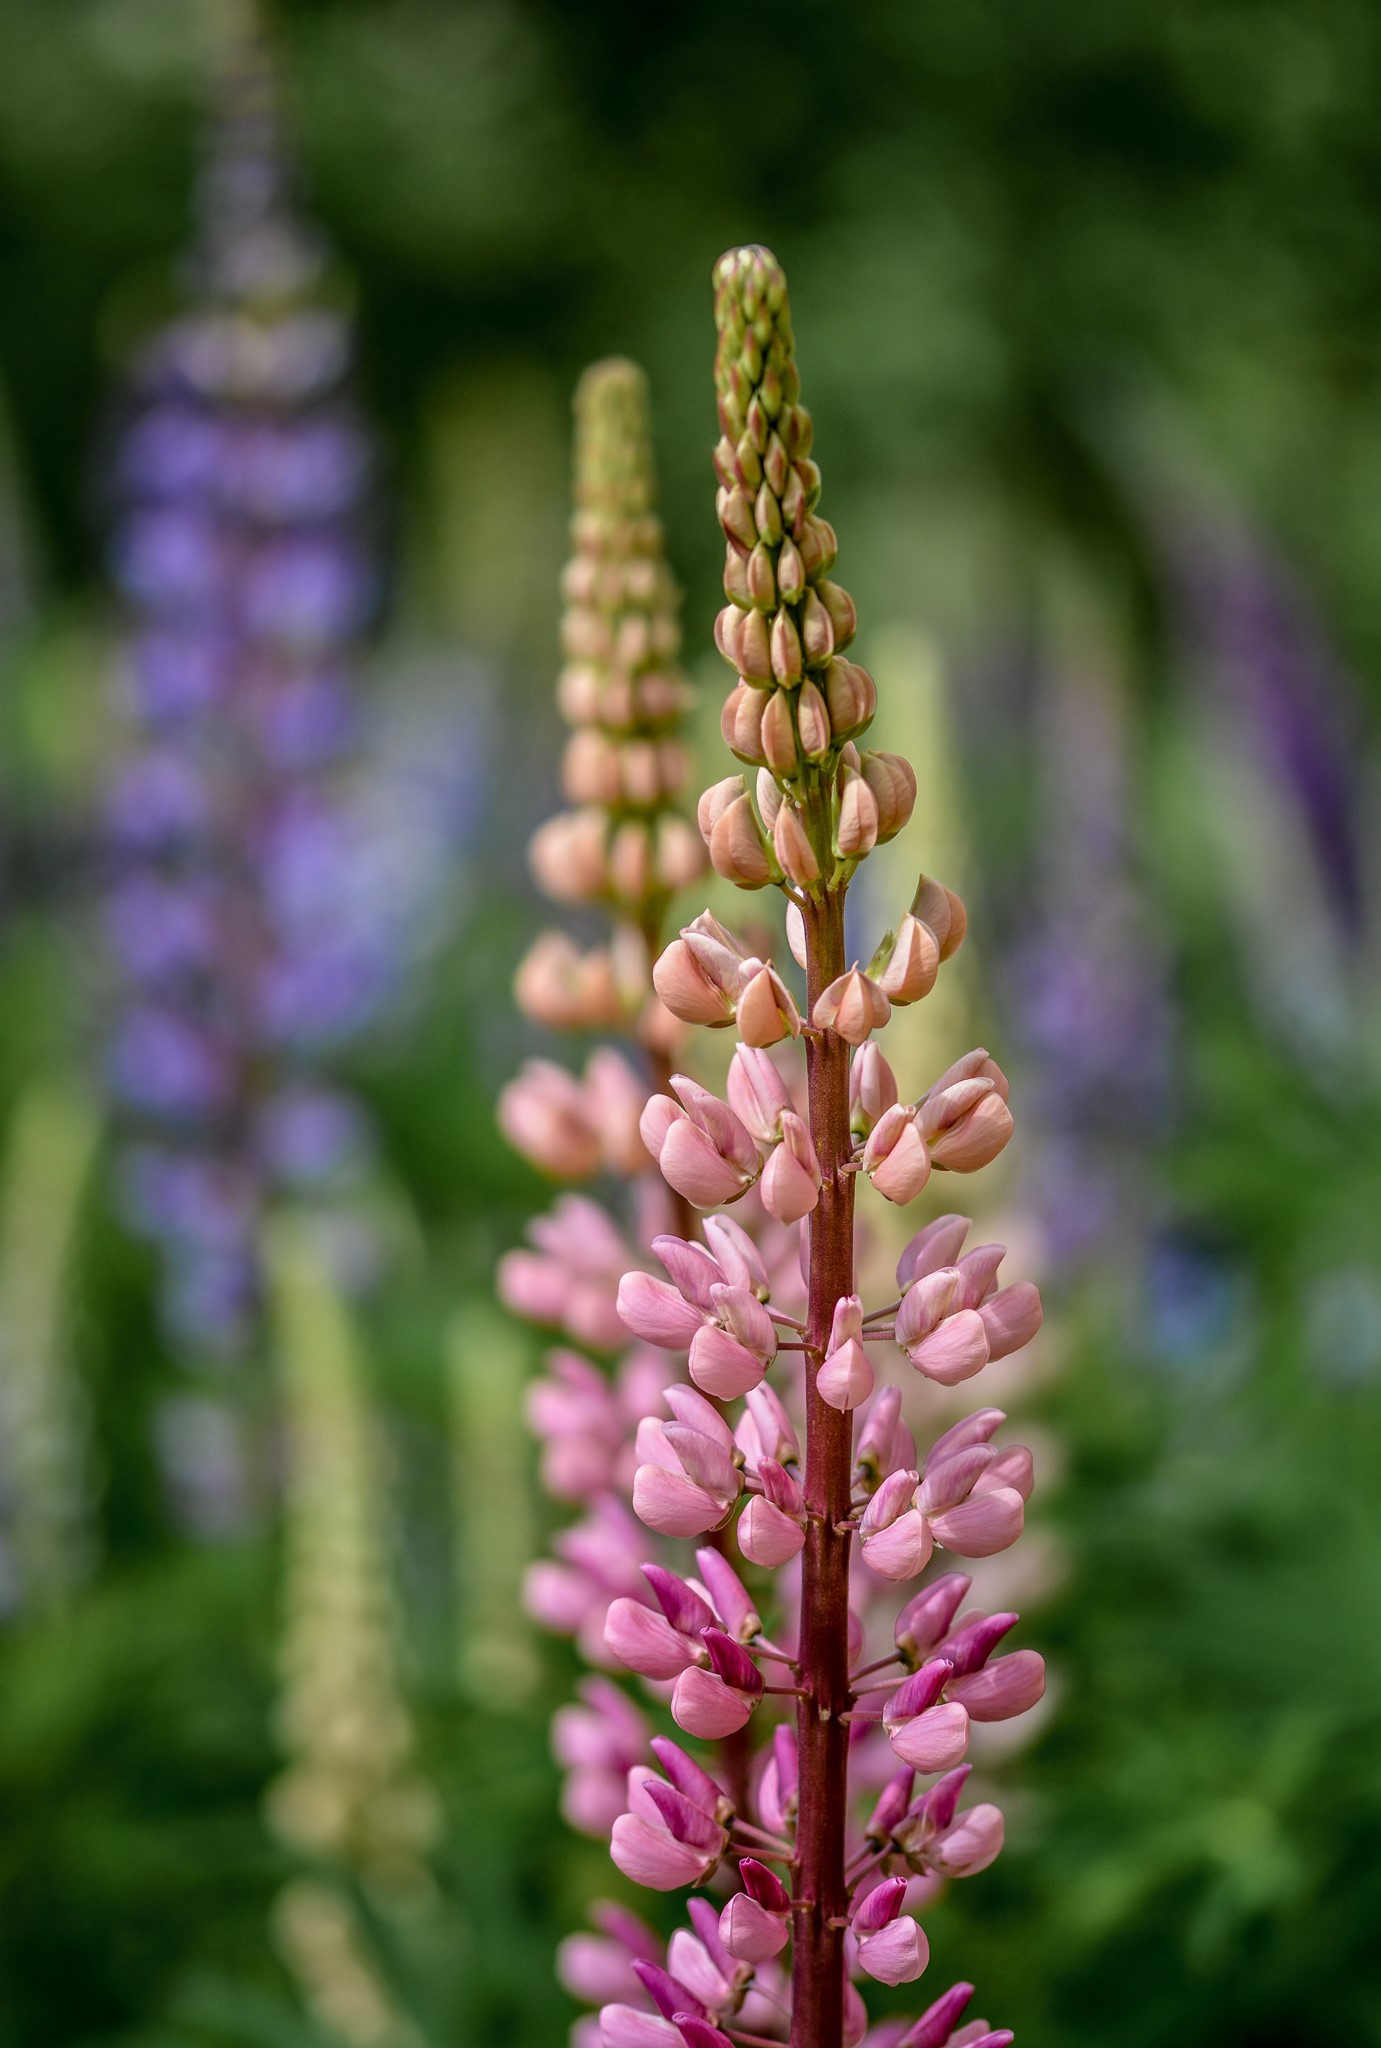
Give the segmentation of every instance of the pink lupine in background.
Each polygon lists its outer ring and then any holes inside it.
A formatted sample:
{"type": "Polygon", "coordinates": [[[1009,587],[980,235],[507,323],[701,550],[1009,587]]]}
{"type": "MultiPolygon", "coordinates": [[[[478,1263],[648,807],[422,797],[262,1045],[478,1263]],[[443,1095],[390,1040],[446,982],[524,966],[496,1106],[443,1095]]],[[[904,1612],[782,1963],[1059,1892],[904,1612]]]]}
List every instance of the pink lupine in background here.
{"type": "MultiPolygon", "coordinates": [[[[714,637],[737,677],[721,717],[725,741],[748,769],[705,790],[697,814],[712,866],[729,883],[786,897],[780,944],[702,912],[654,960],[657,1008],[640,1014],[660,1075],[636,1127],[675,1208],[621,1278],[615,1306],[640,1348],[608,1374],[574,1353],[556,1353],[531,1402],[549,1485],[587,1510],[529,1577],[529,1603],[603,1668],[556,1725],[570,1819],[609,1838],[623,1876],[657,1892],[692,1887],[686,1925],[663,1948],[642,1925],[601,1907],[602,1937],[574,1937],[561,1954],[563,1981],[602,2009],[577,2035],[604,2048],[716,2048],[787,2040],[793,2048],[938,2048],[1013,2038],[967,2016],[972,1986],[955,1984],[914,2023],[870,2025],[859,1982],[910,1983],[931,1961],[918,1913],[943,1881],[981,1872],[1003,1845],[999,1809],[964,1802],[970,1724],[1018,1716],[1042,1697],[1041,1657],[1008,1641],[1019,1617],[966,1608],[970,1577],[949,1563],[1002,1552],[1020,1536],[1032,1480],[1030,1453],[999,1441],[1002,1411],[984,1407],[919,1445],[902,1418],[902,1382],[952,1388],[1029,1342],[1042,1321],[1037,1290],[1001,1274],[1002,1247],[967,1244],[969,1220],[948,1212],[921,1224],[898,1261],[896,1299],[871,1307],[855,1286],[855,1187],[861,1178],[893,1205],[915,1202],[936,1175],[981,1170],[1013,1133],[1006,1075],[982,1047],[933,1078],[894,1074],[877,1041],[894,1007],[923,999],[966,934],[966,912],[954,893],[927,876],[865,965],[845,953],[844,896],[862,860],[907,824],[917,784],[906,760],[862,748],[877,703],[873,678],[847,654],[857,625],[852,600],[830,577],[836,555],[799,390],[784,276],[769,251],[745,247],[716,266],[719,515],[725,538],[725,604],[714,637]],[[670,1066],[678,1040],[679,1024],[737,1029],[724,1096],[670,1066]],[[606,1674],[641,1677],[642,1704],[606,1674]],[[729,1215],[692,1216],[743,1202],[749,1229],[729,1215]],[[659,1383],[654,1358],[680,1359],[659,1383]]],[[[629,578],[604,559],[581,463],[562,702],[579,727],[567,756],[567,786],[585,807],[542,828],[534,865],[553,893],[610,899],[650,946],[671,886],[690,873],[679,844],[639,813],[638,859],[621,851],[631,787],[617,722],[635,695],[618,666],[623,648],[653,658],[629,578]],[[643,892],[631,912],[620,876],[643,892]]],[[[615,1227],[586,1197],[567,1197],[500,1276],[509,1302],[606,1351],[615,1227]]],[[[574,1177],[638,1164],[625,1119],[630,1093],[530,1067],[500,1105],[505,1128],[541,1165],[574,1177]]],[[[620,973],[543,940],[567,993],[583,977],[611,1020],[620,973]]]]}

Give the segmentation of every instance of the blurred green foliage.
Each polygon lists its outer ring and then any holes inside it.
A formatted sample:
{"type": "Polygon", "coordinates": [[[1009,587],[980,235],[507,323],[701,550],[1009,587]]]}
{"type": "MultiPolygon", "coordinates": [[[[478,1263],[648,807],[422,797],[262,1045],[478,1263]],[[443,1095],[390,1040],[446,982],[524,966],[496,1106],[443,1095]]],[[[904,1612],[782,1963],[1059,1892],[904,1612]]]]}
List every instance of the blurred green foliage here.
{"type": "MultiPolygon", "coordinates": [[[[369,1314],[375,1396],[407,1477],[398,1543],[422,1766],[445,1806],[438,1921],[390,1957],[427,2042],[551,2048],[569,2014],[550,1978],[550,1949],[607,1881],[602,1852],[560,1832],[544,1721],[572,1675],[559,1650],[509,1696],[464,1680],[457,1587],[484,1564],[484,1531],[456,1558],[447,1359],[456,1310],[487,1301],[491,1264],[541,1192],[492,1131],[492,1093],[515,1057],[507,985],[530,904],[518,849],[555,785],[549,689],[561,544],[566,393],[586,358],[619,347],[653,375],[668,520],[695,658],[707,643],[718,559],[709,499],[709,263],[731,240],[770,240],[788,265],[831,512],[866,622],[933,628],[959,671],[995,630],[1029,631],[1051,555],[1075,558],[1120,629],[1151,758],[1137,763],[1154,884],[1176,937],[1181,1026],[1176,1137],[1152,1171],[1210,1253],[1222,1314],[1173,1351],[1120,1275],[1064,1304],[1069,1362],[1044,1402],[1068,1465],[1046,1512],[1069,1548],[1066,1583],[1032,1626],[1060,1672],[1060,1705],[1038,1747],[1008,1768],[1012,1846],[982,1885],[955,1887],[930,1924],[936,1974],[969,1975],[1027,2048],[1253,2048],[1381,2042],[1380,1349],[1365,1312],[1381,1253],[1381,1115],[1373,1013],[1359,1010],[1349,1054],[1317,1072],[1253,1009],[1217,884],[1196,840],[1182,695],[1125,449],[1161,421],[1297,565],[1374,706],[1381,672],[1381,13],[1366,0],[1167,0],[801,5],[757,20],[721,0],[656,12],[618,0],[295,0],[277,10],[288,88],[312,195],[357,284],[368,395],[391,446],[404,626],[481,649],[502,669],[501,790],[479,902],[416,1015],[356,1064],[417,1229],[417,1256],[369,1314]]],[[[91,1401],[104,1571],[66,1612],[10,1615],[0,1636],[0,2041],[15,2048],[321,2048],[267,1942],[268,1908],[290,1865],[264,1829],[279,1558],[268,1513],[225,1544],[192,1543],[170,1514],[153,1452],[158,1404],[185,1381],[154,1325],[145,1256],[118,1232],[98,1174],[71,1269],[71,1356],[91,1401]]],[[[23,560],[0,529],[0,1146],[33,1077],[99,1051],[100,995],[89,954],[89,823],[106,727],[94,459],[117,352],[158,303],[185,230],[207,22],[173,0],[11,0],[0,16],[0,370],[23,560]]],[[[1027,757],[972,702],[956,707],[970,746],[980,884],[996,898],[1022,851],[1027,757]]]]}

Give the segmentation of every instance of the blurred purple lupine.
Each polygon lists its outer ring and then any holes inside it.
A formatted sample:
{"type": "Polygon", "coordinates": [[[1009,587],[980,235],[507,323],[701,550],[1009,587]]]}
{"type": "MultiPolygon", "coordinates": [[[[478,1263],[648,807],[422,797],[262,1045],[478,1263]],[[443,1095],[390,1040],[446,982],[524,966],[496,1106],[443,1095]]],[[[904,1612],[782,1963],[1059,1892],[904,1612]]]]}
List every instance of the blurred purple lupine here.
{"type": "Polygon", "coordinates": [[[372,451],[350,393],[351,324],[331,298],[323,248],[295,210],[265,56],[254,47],[239,55],[223,82],[203,171],[184,309],[142,347],[130,372],[122,429],[112,449],[110,566],[128,619],[123,688],[130,740],[107,791],[108,934],[125,982],[108,1058],[109,1079],[128,1121],[124,1187],[132,1222],[163,1249],[167,1320],[180,1339],[213,1352],[235,1352],[253,1329],[258,1296],[257,1230],[265,1197],[283,1187],[327,1202],[357,1174],[368,1152],[367,1120],[326,1075],[326,1058],[374,1019],[395,989],[416,927],[417,869],[400,876],[397,844],[359,770],[367,737],[351,675],[353,653],[378,604],[380,573],[371,528],[372,451]]]}
{"type": "Polygon", "coordinates": [[[1043,1142],[1030,1150],[1027,1196],[1042,1228],[1053,1269],[1065,1271],[1135,1249],[1147,1231],[1145,1155],[1167,1118],[1174,1039],[1166,946],[1139,875],[1134,826],[1129,703],[1108,662],[1076,649],[1071,658],[1047,662],[1040,671],[1035,740],[1038,799],[1033,903],[1010,964],[1011,1008],[1024,1037],[1043,1142]]]}

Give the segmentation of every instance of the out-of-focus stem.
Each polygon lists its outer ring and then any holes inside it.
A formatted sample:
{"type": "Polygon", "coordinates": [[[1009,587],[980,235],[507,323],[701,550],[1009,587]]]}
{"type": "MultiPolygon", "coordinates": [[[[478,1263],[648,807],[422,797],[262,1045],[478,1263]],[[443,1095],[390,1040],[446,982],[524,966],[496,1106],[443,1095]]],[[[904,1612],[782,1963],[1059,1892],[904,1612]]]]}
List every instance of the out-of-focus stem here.
{"type": "MultiPolygon", "coordinates": [[[[851,1512],[852,1417],[825,1404],[816,1391],[816,1375],[826,1351],[835,1304],[853,1290],[854,1178],[841,1170],[849,1158],[848,1046],[828,1031],[807,1040],[809,1123],[822,1173],[820,1199],[810,1218],[806,1377],[806,1497],[809,1519],[802,1558],[801,1679],[805,1695],[798,1704],[799,1790],[791,2048],[841,2048],[844,1984],[843,1924],[846,1918],[845,1856],[849,1683],[848,1620],[850,1536],[837,1528],[851,1512]]],[[[845,969],[843,890],[806,903],[808,1005],[845,969]]]]}

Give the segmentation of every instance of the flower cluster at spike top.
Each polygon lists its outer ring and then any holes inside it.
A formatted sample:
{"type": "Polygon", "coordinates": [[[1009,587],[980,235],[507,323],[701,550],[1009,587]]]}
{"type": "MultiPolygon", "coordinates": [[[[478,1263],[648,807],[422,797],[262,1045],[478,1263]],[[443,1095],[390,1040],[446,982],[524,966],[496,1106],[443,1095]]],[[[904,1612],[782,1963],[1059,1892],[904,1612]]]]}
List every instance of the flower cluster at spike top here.
{"type": "MultiPolygon", "coordinates": [[[[617,1286],[617,1315],[639,1346],[609,1371],[573,1349],[557,1352],[531,1400],[549,1485],[586,1511],[528,1580],[533,1611],[577,1638],[599,1672],[556,1720],[569,1818],[610,1838],[614,1863],[634,1883],[662,1892],[691,1887],[686,1924],[665,1944],[622,1905],[596,1908],[597,1933],[570,1936],[559,1957],[563,1982],[600,2012],[576,2025],[579,2048],[756,2048],[997,2048],[1014,2037],[971,2015],[972,1985],[954,1983],[917,2018],[870,2021],[860,1982],[911,1983],[930,1962],[919,1914],[942,1882],[984,1870],[1004,1841],[1000,1810],[964,1801],[971,1725],[1020,1715],[1044,1693],[1042,1658],[1008,1643],[1019,1617],[967,1607],[971,1577],[950,1564],[1002,1552],[1020,1536],[1033,1477],[1029,1452],[999,1441],[1003,1413],[985,1406],[919,1445],[902,1410],[908,1388],[879,1379],[873,1360],[891,1359],[912,1389],[956,1386],[1030,1341],[1042,1321],[1036,1288],[1000,1280],[1001,1246],[967,1247],[968,1219],[942,1213],[916,1231],[899,1260],[896,1299],[871,1308],[856,1290],[854,1196],[861,1181],[893,1204],[911,1204],[938,1172],[975,1172],[1002,1151],[1013,1128],[1003,1070],[979,1048],[924,1087],[902,1087],[876,1041],[893,1007],[923,999],[966,932],[962,903],[927,877],[865,968],[844,954],[844,895],[860,861],[908,822],[916,785],[907,762],[861,746],[877,702],[872,677],[848,656],[855,608],[838,584],[795,361],[784,275],[769,251],[749,246],[716,266],[719,506],[727,598],[715,639],[737,676],[722,716],[728,746],[757,775],[720,780],[700,798],[699,823],[715,871],[747,891],[776,886],[786,898],[784,948],[740,936],[706,911],[659,953],[652,975],[662,1006],[683,1024],[737,1029],[725,1098],[678,1071],[645,1102],[637,1130],[673,1198],[672,1221],[629,1257],[617,1286]],[[639,1701],[612,1674],[642,1680],[639,1701]]],[[[506,1299],[597,1352],[618,1347],[610,1296],[624,1234],[588,1198],[568,1195],[503,1269],[506,1299]]],[[[521,1119],[510,1095],[504,1121],[550,1167],[624,1170],[634,1148],[588,1075],[581,1097],[528,1077],[521,1119]]],[[[618,813],[584,824],[591,877],[608,875],[618,813]]],[[[599,973],[546,942],[565,989],[599,973]]],[[[576,604],[597,581],[583,550],[566,589],[576,604]]],[[[609,612],[588,644],[613,651],[623,629],[609,612]]],[[[659,1067],[675,1047],[658,1026],[659,1067]]]]}
{"type": "Polygon", "coordinates": [[[198,1346],[235,1351],[251,1329],[261,1293],[255,1237],[265,1193],[282,1187],[320,1199],[356,1171],[367,1140],[356,1104],[322,1077],[322,1057],[369,1021],[396,985],[398,925],[353,812],[349,778],[360,729],[349,658],[379,594],[368,534],[371,451],[350,396],[351,325],[328,293],[322,248],[294,211],[265,52],[251,37],[227,64],[205,166],[186,308],[143,346],[133,366],[114,458],[111,570],[128,619],[122,685],[131,734],[108,790],[109,934],[125,985],[108,1066],[131,1136],[124,1175],[130,1215],[163,1252],[165,1307],[175,1333],[198,1346]]]}

